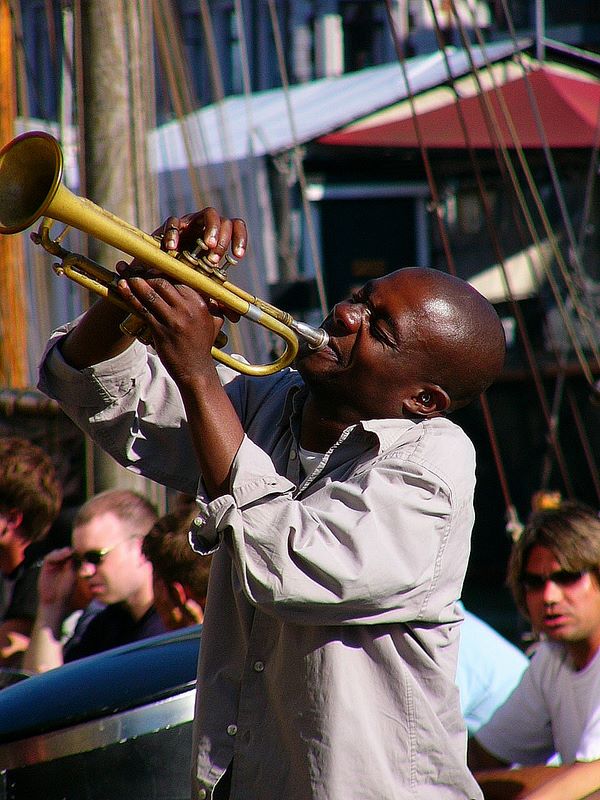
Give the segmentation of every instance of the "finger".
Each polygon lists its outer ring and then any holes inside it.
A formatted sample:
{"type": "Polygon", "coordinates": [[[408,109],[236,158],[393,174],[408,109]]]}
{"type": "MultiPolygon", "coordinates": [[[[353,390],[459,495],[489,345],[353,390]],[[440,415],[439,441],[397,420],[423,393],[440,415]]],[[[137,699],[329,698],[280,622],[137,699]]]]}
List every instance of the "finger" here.
{"type": "Polygon", "coordinates": [[[68,561],[73,553],[73,549],[70,547],[65,547],[54,550],[47,554],[44,560],[46,563],[53,564],[59,564],[68,561]]]}
{"type": "Polygon", "coordinates": [[[221,307],[223,315],[226,319],[233,323],[238,323],[242,315],[235,311],[226,307],[221,307]]]}
{"type": "Polygon", "coordinates": [[[146,279],[139,276],[135,276],[131,275],[126,278],[121,278],[117,284],[117,288],[122,298],[132,309],[136,313],[143,315],[149,314],[157,298],[156,292],[152,289],[146,279]],[[150,295],[151,302],[147,304],[147,299],[150,295]]]}
{"type": "Polygon", "coordinates": [[[247,244],[247,229],[245,221],[240,218],[234,218],[232,221],[232,227],[231,248],[233,253],[236,258],[241,258],[245,255],[247,244]]]}
{"type": "Polygon", "coordinates": [[[181,220],[177,217],[171,216],[166,221],[163,226],[163,233],[161,243],[161,247],[166,251],[177,251],[179,244],[181,220]]]}
{"type": "Polygon", "coordinates": [[[207,258],[211,263],[218,264],[229,249],[231,241],[233,225],[231,219],[223,218],[220,222],[218,233],[217,241],[214,247],[210,248],[207,258]]]}
{"type": "Polygon", "coordinates": [[[119,285],[122,296],[135,312],[159,322],[165,322],[171,309],[178,307],[182,297],[189,302],[198,294],[194,289],[183,284],[175,284],[162,277],[148,279],[134,276],[127,280],[121,291],[121,281],[119,285]]]}
{"type": "Polygon", "coordinates": [[[116,271],[119,276],[125,278],[136,276],[154,277],[160,275],[160,271],[153,268],[150,268],[137,259],[133,259],[130,263],[123,261],[119,261],[115,266],[116,271]]]}
{"type": "MultiPolygon", "coordinates": [[[[221,225],[221,216],[215,208],[211,207],[207,207],[199,213],[203,223],[203,230],[201,238],[209,249],[214,249],[218,244],[219,232],[221,225]]],[[[196,215],[191,215],[190,224],[196,215]]]]}

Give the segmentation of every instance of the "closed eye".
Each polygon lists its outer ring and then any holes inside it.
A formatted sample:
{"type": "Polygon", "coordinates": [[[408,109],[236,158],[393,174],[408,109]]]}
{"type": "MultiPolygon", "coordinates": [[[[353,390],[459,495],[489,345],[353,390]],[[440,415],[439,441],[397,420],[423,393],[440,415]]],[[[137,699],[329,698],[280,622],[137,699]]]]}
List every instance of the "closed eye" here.
{"type": "Polygon", "coordinates": [[[369,327],[371,334],[385,345],[398,350],[398,345],[391,331],[390,321],[380,317],[379,318],[372,314],[370,314],[370,322],[369,327]]]}
{"type": "Polygon", "coordinates": [[[394,324],[392,319],[388,316],[382,316],[378,313],[377,309],[373,307],[370,301],[370,284],[366,284],[363,288],[352,293],[351,298],[352,302],[356,304],[364,304],[366,309],[369,321],[369,331],[373,337],[386,346],[396,349],[398,349],[398,345],[394,333],[394,324]]]}

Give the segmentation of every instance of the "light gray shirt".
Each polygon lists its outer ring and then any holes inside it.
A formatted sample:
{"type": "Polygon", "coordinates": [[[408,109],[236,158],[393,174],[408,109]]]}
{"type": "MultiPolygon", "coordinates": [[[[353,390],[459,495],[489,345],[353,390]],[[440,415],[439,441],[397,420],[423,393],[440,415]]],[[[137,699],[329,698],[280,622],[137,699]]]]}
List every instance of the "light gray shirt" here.
{"type": "Polygon", "coordinates": [[[291,369],[266,378],[235,377],[226,388],[247,433],[233,464],[229,493],[210,502],[201,484],[179,392],[152,351],[137,343],[119,357],[81,372],[69,368],[54,349],[41,368],[40,388],[59,401],[67,413],[120,463],[183,492],[197,492],[199,514],[190,535],[196,550],[214,551],[199,666],[194,753],[194,798],[210,797],[215,783],[233,759],[232,800],[479,800],[482,795],[466,766],[466,738],[455,682],[460,615],[456,608],[467,564],[473,518],[474,452],[463,431],[445,418],[417,421],[402,419],[370,420],[348,428],[307,479],[302,476],[298,455],[299,415],[305,395],[300,377],[291,369]]]}

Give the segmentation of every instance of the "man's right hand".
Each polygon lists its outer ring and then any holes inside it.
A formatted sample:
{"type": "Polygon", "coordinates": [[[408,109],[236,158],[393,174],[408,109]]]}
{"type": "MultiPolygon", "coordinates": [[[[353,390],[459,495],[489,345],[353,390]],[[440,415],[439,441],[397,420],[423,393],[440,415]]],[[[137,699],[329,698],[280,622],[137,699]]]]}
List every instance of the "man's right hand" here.
{"type": "Polygon", "coordinates": [[[40,606],[53,607],[64,613],[68,613],[72,596],[75,589],[77,576],[71,558],[73,548],[65,547],[50,552],[45,558],[38,579],[38,594],[40,606]]]}

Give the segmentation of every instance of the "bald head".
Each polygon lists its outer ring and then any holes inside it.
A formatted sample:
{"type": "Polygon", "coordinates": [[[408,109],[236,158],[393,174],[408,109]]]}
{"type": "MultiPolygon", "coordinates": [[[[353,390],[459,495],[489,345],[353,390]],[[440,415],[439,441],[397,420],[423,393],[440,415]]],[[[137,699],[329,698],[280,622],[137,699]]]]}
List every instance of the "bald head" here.
{"type": "Polygon", "coordinates": [[[434,269],[406,268],[367,282],[349,298],[336,304],[321,325],[330,337],[327,346],[319,351],[302,346],[295,364],[311,392],[311,400],[321,417],[338,421],[340,426],[364,419],[405,417],[428,417],[449,412],[466,404],[488,387],[500,373],[504,362],[505,346],[503,326],[491,304],[466,282],[434,269]]]}
{"type": "Polygon", "coordinates": [[[413,303],[414,319],[414,348],[421,358],[426,378],[442,387],[450,397],[449,412],[465,405],[479,395],[500,375],[505,360],[505,337],[502,324],[493,306],[467,282],[438,270],[423,268],[407,268],[396,273],[400,278],[398,290],[407,282],[420,288],[413,303]]]}

